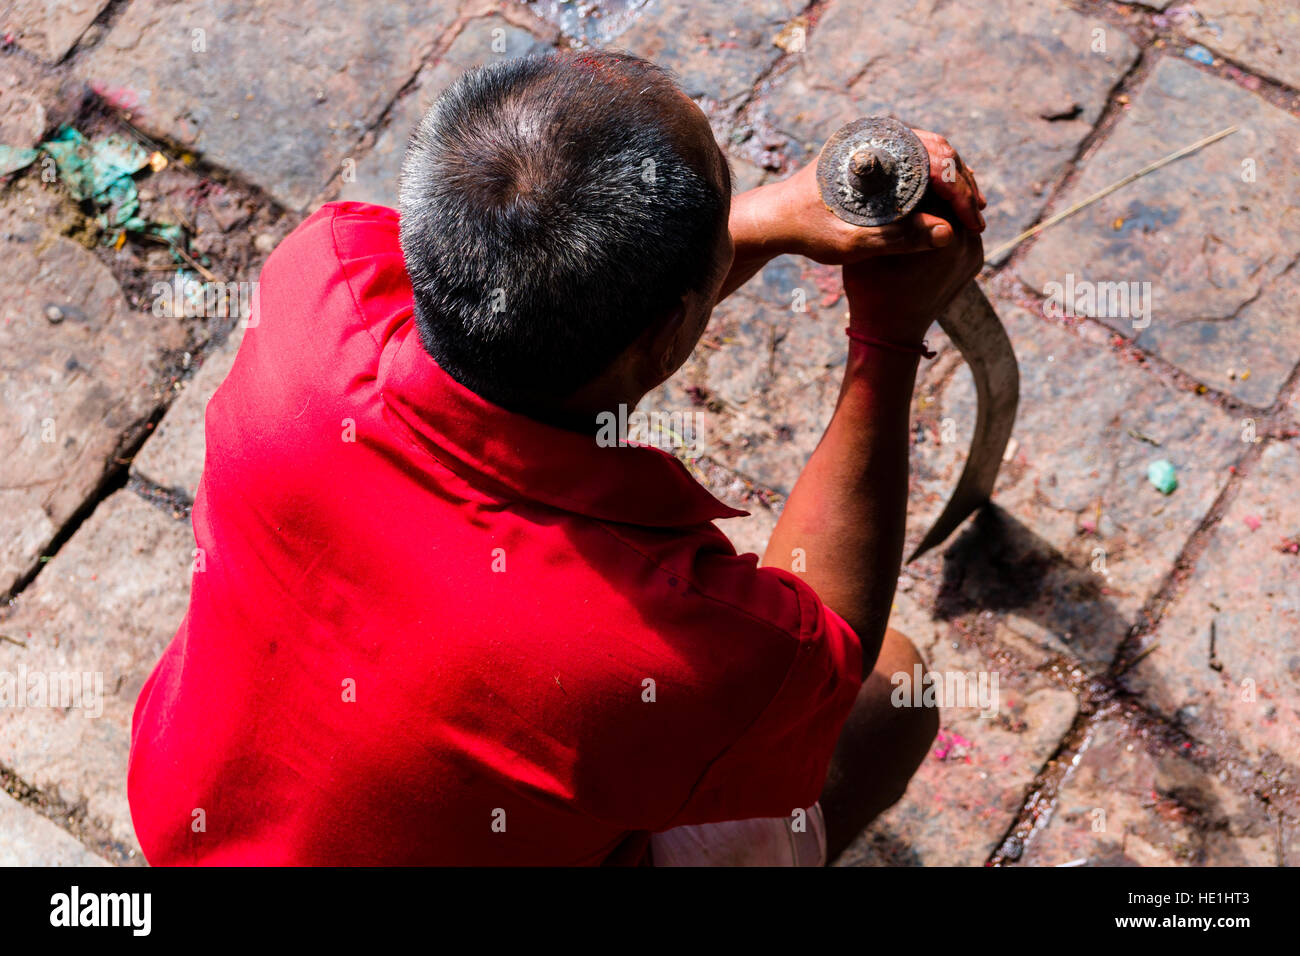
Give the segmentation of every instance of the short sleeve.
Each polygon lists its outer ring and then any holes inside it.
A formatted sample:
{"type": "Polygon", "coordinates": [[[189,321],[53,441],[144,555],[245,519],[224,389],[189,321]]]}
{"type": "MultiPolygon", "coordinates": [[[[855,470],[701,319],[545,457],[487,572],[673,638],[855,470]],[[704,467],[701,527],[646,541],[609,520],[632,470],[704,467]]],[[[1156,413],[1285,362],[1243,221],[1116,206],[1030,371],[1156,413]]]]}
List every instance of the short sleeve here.
{"type": "Polygon", "coordinates": [[[764,578],[763,587],[789,588],[798,604],[799,626],[790,636],[798,642],[786,677],[766,707],[731,746],[713,760],[693,787],[686,803],[663,828],[759,817],[789,816],[795,809],[811,806],[820,796],[838,737],[861,687],[861,642],[849,624],[823,603],[811,587],[791,573],[778,568],[760,568],[755,572],[764,578]]]}

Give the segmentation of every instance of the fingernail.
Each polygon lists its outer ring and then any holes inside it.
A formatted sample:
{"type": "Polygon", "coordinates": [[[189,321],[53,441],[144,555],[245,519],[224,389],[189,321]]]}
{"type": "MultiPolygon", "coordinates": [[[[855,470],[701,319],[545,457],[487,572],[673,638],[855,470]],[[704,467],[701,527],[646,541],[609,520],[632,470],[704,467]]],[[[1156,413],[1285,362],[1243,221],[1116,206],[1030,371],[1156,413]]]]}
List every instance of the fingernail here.
{"type": "Polygon", "coordinates": [[[932,245],[938,247],[945,246],[951,242],[953,235],[951,228],[945,224],[931,226],[930,235],[932,245]]]}

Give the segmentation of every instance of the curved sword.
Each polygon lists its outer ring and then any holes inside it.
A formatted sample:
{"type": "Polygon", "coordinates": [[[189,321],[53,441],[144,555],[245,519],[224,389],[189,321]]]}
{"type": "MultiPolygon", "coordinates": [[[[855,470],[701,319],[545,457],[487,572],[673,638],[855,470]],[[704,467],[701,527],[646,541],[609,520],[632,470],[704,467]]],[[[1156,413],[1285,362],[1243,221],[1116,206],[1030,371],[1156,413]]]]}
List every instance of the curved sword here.
{"type": "MultiPolygon", "coordinates": [[[[1019,399],[1019,372],[1014,350],[1000,319],[974,280],[959,293],[937,321],[966,360],[976,385],[977,417],[969,454],[957,485],[942,512],[909,558],[908,563],[945,540],[968,516],[989,500],[1014,424],[1019,399]]],[[[836,216],[855,225],[874,226],[892,222],[910,213],[924,195],[930,172],[928,155],[922,143],[906,125],[888,118],[864,118],[845,125],[827,141],[818,159],[817,176],[823,201],[836,216]]]]}

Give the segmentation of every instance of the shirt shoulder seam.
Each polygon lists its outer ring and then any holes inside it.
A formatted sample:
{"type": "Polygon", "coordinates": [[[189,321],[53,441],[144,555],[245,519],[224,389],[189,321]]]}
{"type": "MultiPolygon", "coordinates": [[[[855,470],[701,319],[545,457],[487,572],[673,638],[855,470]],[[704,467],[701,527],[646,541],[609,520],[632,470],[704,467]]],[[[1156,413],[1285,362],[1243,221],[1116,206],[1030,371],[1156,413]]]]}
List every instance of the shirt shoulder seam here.
{"type": "Polygon", "coordinates": [[[668,569],[611,529],[606,522],[592,518],[586,518],[629,550],[659,571],[672,577],[685,579],[703,596],[712,602],[726,607],[757,623],[764,625],[791,639],[798,645],[803,643],[807,630],[802,595],[796,594],[800,608],[800,625],[796,634],[766,618],[760,616],[745,608],[701,588],[695,579],[668,569]]]}
{"type": "Polygon", "coordinates": [[[354,318],[360,327],[377,347],[382,349],[382,345],[370,329],[365,319],[365,314],[352,283],[352,276],[339,250],[336,226],[338,207],[331,204],[329,211],[329,228],[332,251],[353,305],[354,309],[354,318]]]}
{"type": "MultiPolygon", "coordinates": [[[[791,680],[799,660],[799,651],[808,631],[808,616],[804,595],[796,593],[800,611],[799,632],[795,634],[769,620],[758,616],[744,608],[697,587],[697,591],[711,601],[729,608],[790,638],[794,646],[781,681],[776,689],[746,725],[711,758],[689,788],[684,799],[665,820],[650,829],[655,833],[663,829],[687,807],[714,766],[731,752],[739,742],[743,740],[773,707],[791,680]]],[[[596,521],[603,531],[661,572],[677,577],[685,577],[666,568],[601,522],[596,521]]]]}

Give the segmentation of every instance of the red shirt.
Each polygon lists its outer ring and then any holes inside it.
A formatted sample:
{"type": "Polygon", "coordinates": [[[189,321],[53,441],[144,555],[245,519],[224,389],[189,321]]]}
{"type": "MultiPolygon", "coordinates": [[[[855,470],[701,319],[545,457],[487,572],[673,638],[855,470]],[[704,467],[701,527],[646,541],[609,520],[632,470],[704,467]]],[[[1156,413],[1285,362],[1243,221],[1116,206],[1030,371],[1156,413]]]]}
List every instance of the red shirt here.
{"type": "Polygon", "coordinates": [[[610,447],[490,405],[439,369],[420,344],[393,209],[333,202],[307,219],[270,257],[261,276],[258,307],[229,376],[206,408],[206,463],[191,517],[198,550],[188,614],[143,689],[134,714],[128,793],[139,843],[152,864],[586,864],[643,862],[650,832],[686,824],[788,814],[817,800],[839,731],[860,685],[861,646],[849,626],[795,576],[738,555],[711,520],[741,514],[716,500],[671,456],[649,446],[610,447]]]}

